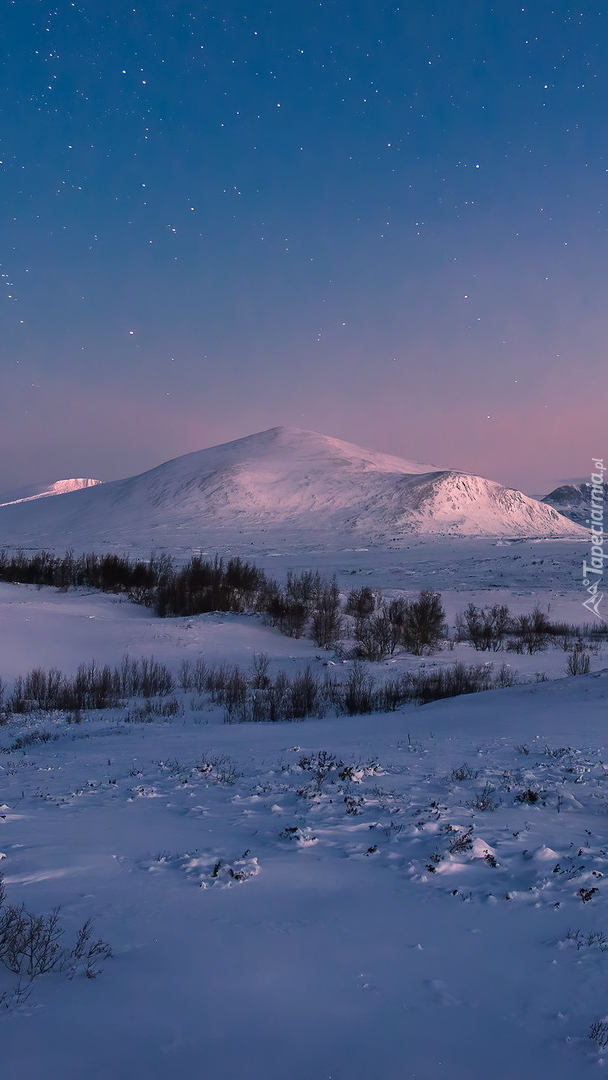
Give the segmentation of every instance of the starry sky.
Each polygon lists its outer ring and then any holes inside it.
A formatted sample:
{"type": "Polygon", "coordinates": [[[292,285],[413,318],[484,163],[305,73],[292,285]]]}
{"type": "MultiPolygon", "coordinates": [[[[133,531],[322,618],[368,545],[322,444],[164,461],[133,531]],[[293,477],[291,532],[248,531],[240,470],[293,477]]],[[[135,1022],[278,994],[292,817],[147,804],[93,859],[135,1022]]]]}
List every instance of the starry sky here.
{"type": "Polygon", "coordinates": [[[0,21],[4,84],[0,98],[0,489],[73,475],[111,479],[136,473],[180,454],[282,424],[310,429],[406,457],[462,468],[542,496],[562,478],[588,475],[592,455],[607,456],[608,8],[596,2],[447,0],[210,0],[203,2],[144,0],[6,0],[0,21]]]}

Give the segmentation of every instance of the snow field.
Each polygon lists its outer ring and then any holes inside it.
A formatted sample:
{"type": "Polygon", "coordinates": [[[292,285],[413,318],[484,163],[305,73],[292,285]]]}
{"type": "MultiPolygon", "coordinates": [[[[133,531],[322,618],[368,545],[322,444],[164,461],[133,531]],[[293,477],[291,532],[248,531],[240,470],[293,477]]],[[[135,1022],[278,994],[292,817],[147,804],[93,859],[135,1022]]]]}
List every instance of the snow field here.
{"type": "MultiPolygon", "coordinates": [[[[590,1026],[608,1015],[605,973],[608,960],[608,762],[604,741],[608,678],[604,653],[592,657],[591,676],[562,679],[566,655],[556,648],[530,657],[479,653],[463,644],[422,660],[425,665],[507,661],[532,680],[538,668],[553,680],[361,717],[328,717],[287,724],[232,725],[202,696],[176,690],[177,712],[162,718],[136,701],[68,723],[62,714],[14,716],[0,731],[0,848],[8,902],[42,914],[58,907],[67,944],[87,918],[114,953],[96,979],[56,972],[36,978],[24,999],[14,996],[18,978],[0,966],[2,1062],[15,1080],[44,1075],[51,1080],[149,1080],[205,1074],[224,1080],[243,1075],[254,1080],[484,1080],[489,1075],[505,1080],[529,1074],[559,1080],[594,1072],[604,1064],[605,1049],[589,1037],[590,1026]]],[[[255,653],[267,652],[273,671],[343,664],[305,639],[288,639],[248,615],[159,620],[142,608],[108,597],[2,584],[0,591],[1,674],[6,682],[38,665],[73,672],[81,661],[118,664],[125,652],[134,657],[153,655],[177,673],[183,658],[250,665],[255,653]]],[[[544,589],[537,583],[534,548],[530,545],[521,583],[512,590],[465,592],[478,570],[463,571],[464,587],[443,593],[449,617],[469,602],[507,602],[514,611],[551,604],[551,617],[578,621],[579,595],[556,565],[544,589]]],[[[387,554],[357,552],[342,569],[341,587],[378,581],[387,591],[404,587],[387,554]]],[[[369,668],[379,675],[422,663],[405,655],[369,668]]],[[[430,584],[426,568],[407,593],[430,584]]]]}

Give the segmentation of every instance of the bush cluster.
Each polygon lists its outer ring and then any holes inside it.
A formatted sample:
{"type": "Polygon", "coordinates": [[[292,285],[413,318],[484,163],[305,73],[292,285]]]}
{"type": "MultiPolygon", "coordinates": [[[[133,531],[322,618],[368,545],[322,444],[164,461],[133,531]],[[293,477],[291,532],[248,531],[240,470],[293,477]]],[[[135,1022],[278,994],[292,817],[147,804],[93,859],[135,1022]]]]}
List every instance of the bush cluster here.
{"type": "Polygon", "coordinates": [[[62,946],[61,939],[64,933],[57,909],[47,915],[37,915],[27,910],[24,905],[5,904],[5,893],[2,875],[0,875],[0,963],[11,972],[30,982],[41,975],[56,971],[68,971],[72,977],[79,966],[89,978],[94,978],[100,973],[99,962],[112,956],[111,946],[101,940],[92,940],[92,920],[87,920],[79,929],[73,946],[69,949],[62,946]]]}
{"type": "Polygon", "coordinates": [[[5,712],[19,714],[37,711],[60,711],[76,713],[86,709],[96,710],[120,706],[127,698],[163,696],[168,694],[174,689],[174,680],[169,668],[152,658],[132,659],[125,657],[118,667],[107,666],[99,667],[94,662],[80,665],[74,676],[68,676],[56,669],[46,671],[41,668],[35,668],[25,676],[16,678],[12,694],[6,699],[5,712]]]}
{"type": "Polygon", "coordinates": [[[396,599],[386,602],[380,598],[376,600],[368,587],[349,593],[346,605],[346,612],[354,616],[354,656],[373,661],[380,661],[393,654],[398,645],[416,656],[435,651],[439,646],[446,633],[445,614],[440,595],[430,590],[422,590],[416,600],[396,599]]]}
{"type": "Polygon", "coordinates": [[[60,587],[84,587],[125,594],[132,601],[147,606],[161,617],[190,616],[217,611],[238,613],[248,611],[260,613],[268,623],[293,638],[309,636],[319,648],[332,648],[353,623],[355,642],[354,655],[371,660],[383,659],[399,645],[417,655],[435,650],[445,632],[444,613],[439,594],[424,589],[414,601],[394,600],[389,603],[379,602],[369,588],[351,590],[343,611],[337,581],[323,577],[317,572],[289,573],[282,587],[254,564],[238,557],[206,559],[194,555],[182,568],[177,568],[169,556],[153,556],[147,561],[130,560],[127,556],[89,554],[77,556],[71,551],[60,557],[44,551],[31,555],[1,551],[0,556],[0,581],[60,587]]]}
{"type": "Polygon", "coordinates": [[[529,614],[513,615],[507,605],[497,604],[482,608],[470,603],[465,610],[457,615],[455,625],[457,641],[469,641],[479,651],[497,651],[505,648],[511,652],[533,654],[544,650],[553,642],[567,651],[573,650],[584,639],[590,642],[599,642],[608,639],[608,625],[585,624],[580,626],[559,622],[554,622],[537,606],[529,614]]]}
{"type": "Polygon", "coordinates": [[[187,661],[182,664],[180,683],[183,689],[207,694],[210,700],[223,706],[226,722],[265,722],[298,720],[313,716],[320,717],[331,711],[338,715],[354,715],[393,711],[408,703],[423,704],[443,698],[512,685],[515,680],[512,672],[503,665],[496,673],[488,664],[468,665],[459,662],[436,670],[404,673],[381,682],[377,680],[361,660],[356,659],[342,679],[316,673],[309,667],[291,677],[282,671],[273,676],[269,673],[267,656],[258,656],[249,672],[231,664],[208,665],[201,659],[193,663],[187,661]]]}
{"type": "Polygon", "coordinates": [[[62,589],[81,587],[97,589],[105,592],[144,593],[157,586],[166,573],[172,573],[172,561],[166,556],[152,557],[147,561],[131,560],[127,557],[111,554],[99,555],[92,553],[77,556],[70,550],[60,557],[44,550],[31,555],[20,551],[10,554],[3,549],[0,553],[0,581],[56,587],[62,589]]]}
{"type": "MultiPolygon", "coordinates": [[[[181,690],[201,693],[212,703],[223,705],[226,722],[267,722],[299,720],[312,716],[322,717],[329,711],[342,715],[392,711],[408,703],[424,704],[438,699],[512,685],[516,679],[506,664],[495,672],[491,664],[466,665],[460,662],[441,668],[405,673],[378,681],[360,658],[355,659],[341,680],[326,672],[322,676],[309,667],[290,676],[286,672],[270,673],[268,657],[263,654],[256,657],[249,670],[225,663],[209,665],[202,659],[182,662],[178,682],[181,690]]],[[[129,698],[166,698],[175,688],[175,680],[167,668],[152,659],[133,660],[125,659],[120,666],[99,668],[94,664],[82,665],[75,676],[67,676],[56,670],[45,671],[39,668],[16,680],[13,692],[7,699],[3,711],[4,722],[10,715],[61,710],[80,719],[82,711],[123,706],[129,698]]],[[[129,709],[125,720],[150,720],[157,715],[169,717],[182,712],[177,699],[171,698],[166,704],[149,704],[142,710],[129,709]]],[[[42,731],[26,734],[9,749],[14,750],[49,741],[54,735],[42,731]]]]}

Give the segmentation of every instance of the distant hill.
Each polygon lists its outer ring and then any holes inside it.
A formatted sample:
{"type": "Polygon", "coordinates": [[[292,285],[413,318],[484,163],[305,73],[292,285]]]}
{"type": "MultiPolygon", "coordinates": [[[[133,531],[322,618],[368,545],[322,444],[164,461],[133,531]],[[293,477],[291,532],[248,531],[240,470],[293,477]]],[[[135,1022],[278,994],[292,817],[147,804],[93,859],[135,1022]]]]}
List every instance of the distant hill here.
{"type": "Polygon", "coordinates": [[[0,493],[0,507],[31,501],[96,486],[103,483],[99,480],[87,478],[74,478],[54,481],[37,485],[30,486],[6,492],[0,493]]]}
{"type": "Polygon", "coordinates": [[[148,549],[156,545],[168,548],[217,544],[240,538],[240,543],[275,543],[285,540],[332,546],[338,538],[383,544],[401,544],[415,535],[512,538],[582,537],[585,531],[552,507],[487,479],[379,453],[309,431],[280,427],[177,458],[137,476],[52,497],[14,504],[0,508],[0,543],[85,547],[123,543],[148,549]]]}
{"type": "MultiPolygon", "coordinates": [[[[574,522],[583,525],[588,522],[591,503],[591,484],[587,481],[561,485],[543,498],[542,502],[552,507],[574,522]]],[[[608,483],[603,483],[604,499],[608,503],[608,483]]]]}

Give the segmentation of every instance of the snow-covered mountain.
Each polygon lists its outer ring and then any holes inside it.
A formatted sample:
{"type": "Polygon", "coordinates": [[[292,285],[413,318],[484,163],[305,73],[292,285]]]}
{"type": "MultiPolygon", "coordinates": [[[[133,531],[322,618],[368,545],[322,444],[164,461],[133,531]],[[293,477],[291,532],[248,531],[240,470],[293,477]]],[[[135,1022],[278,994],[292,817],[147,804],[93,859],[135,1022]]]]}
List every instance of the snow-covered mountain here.
{"type": "Polygon", "coordinates": [[[5,492],[0,492],[0,507],[45,498],[99,485],[102,481],[89,478],[72,478],[47,482],[5,492]]]}
{"type": "MultiPolygon", "coordinates": [[[[591,485],[587,480],[559,486],[543,498],[542,502],[554,508],[571,520],[582,525],[588,521],[590,515],[591,499],[591,485]]],[[[604,483],[604,500],[608,503],[608,483],[604,483]]]]}
{"type": "Polygon", "coordinates": [[[239,542],[242,546],[301,541],[328,546],[339,538],[398,545],[417,535],[484,537],[583,537],[584,530],[551,507],[490,480],[457,471],[409,461],[365,449],[313,432],[281,427],[180,457],[139,475],[44,500],[3,507],[0,511],[0,545],[10,543],[80,547],[117,544],[179,548],[239,542]]]}

